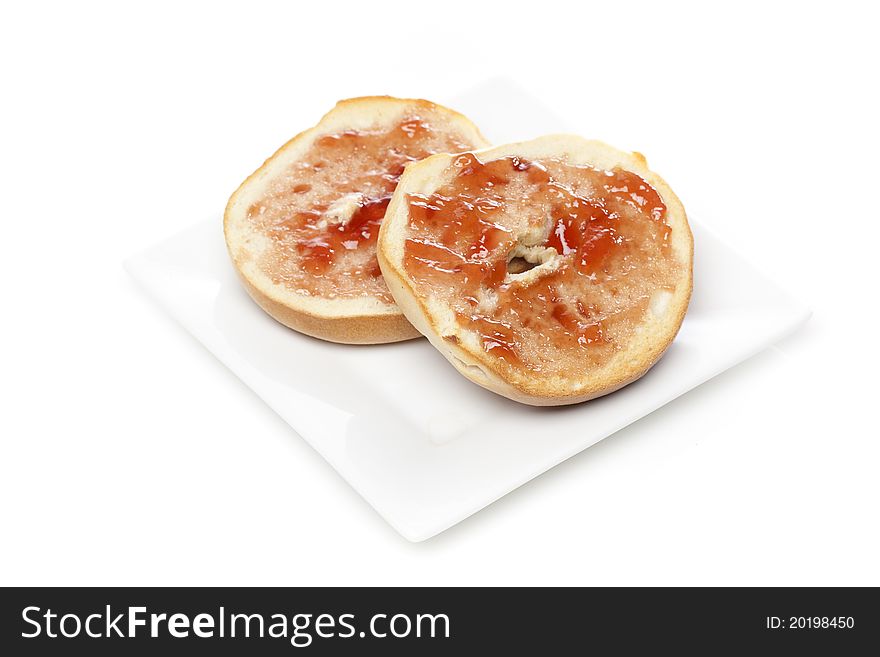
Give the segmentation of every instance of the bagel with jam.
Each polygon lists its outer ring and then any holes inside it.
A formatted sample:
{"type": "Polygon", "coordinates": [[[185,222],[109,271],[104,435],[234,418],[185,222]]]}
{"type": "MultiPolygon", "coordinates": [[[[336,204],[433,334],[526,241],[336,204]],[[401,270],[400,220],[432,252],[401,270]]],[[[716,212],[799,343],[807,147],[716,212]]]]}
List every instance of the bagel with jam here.
{"type": "Polygon", "coordinates": [[[287,142],[238,188],[229,200],[224,216],[224,231],[229,254],[249,294],[267,313],[286,326],[315,337],[341,343],[384,343],[419,337],[395,303],[383,279],[376,259],[376,242],[380,225],[399,178],[407,165],[434,153],[454,153],[488,146],[478,129],[463,115],[427,101],[384,97],[365,97],[341,101],[314,126],[287,142]]]}
{"type": "Polygon", "coordinates": [[[552,135],[530,141],[458,154],[437,154],[408,166],[396,187],[379,234],[378,260],[389,290],[409,321],[468,379],[505,397],[531,405],[561,405],[585,401],[614,391],[644,375],[672,343],[687,310],[692,288],[693,240],[684,208],[669,186],[648,167],[644,157],[571,135],[552,135]]]}

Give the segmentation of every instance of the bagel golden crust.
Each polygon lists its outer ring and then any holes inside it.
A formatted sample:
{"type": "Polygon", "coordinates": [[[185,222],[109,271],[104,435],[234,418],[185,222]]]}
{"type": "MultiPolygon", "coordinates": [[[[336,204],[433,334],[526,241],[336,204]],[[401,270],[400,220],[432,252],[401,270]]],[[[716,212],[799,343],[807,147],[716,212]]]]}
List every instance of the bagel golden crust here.
{"type": "Polygon", "coordinates": [[[407,340],[422,336],[400,312],[381,314],[351,315],[339,317],[329,317],[325,315],[318,315],[295,309],[284,303],[277,301],[253,286],[247,278],[240,277],[245,289],[255,302],[268,314],[280,323],[301,333],[330,342],[358,345],[381,344],[407,340]]]}
{"type": "Polygon", "coordinates": [[[413,113],[423,113],[442,123],[443,128],[461,135],[467,141],[478,147],[486,146],[487,142],[475,125],[460,113],[423,99],[400,99],[387,96],[370,96],[342,100],[314,126],[296,135],[282,146],[242,183],[230,198],[224,213],[224,234],[231,259],[248,293],[263,310],[285,326],[314,337],[334,342],[354,344],[378,344],[412,339],[422,336],[408,321],[396,305],[374,297],[333,299],[299,294],[272,281],[258,266],[257,260],[261,250],[260,237],[249,232],[243,221],[249,205],[257,199],[270,181],[321,136],[350,129],[374,129],[389,126],[402,116],[413,113]]]}
{"type": "Polygon", "coordinates": [[[668,208],[667,220],[672,229],[671,245],[683,271],[661,318],[648,318],[640,332],[603,367],[582,377],[541,377],[504,367],[497,359],[470,345],[462,337],[463,329],[442,320],[442,310],[432,305],[432,301],[416,293],[413,283],[403,264],[404,246],[408,229],[408,194],[430,194],[444,183],[444,173],[453,161],[453,156],[441,154],[430,157],[409,167],[401,179],[390,204],[379,237],[378,260],[389,289],[410,322],[469,380],[510,399],[530,405],[549,406],[579,403],[613,392],[640,378],[657,362],[675,338],[686,313],[692,290],[693,237],[681,202],[661,177],[648,169],[644,156],[638,153],[624,153],[604,144],[571,135],[550,135],[535,140],[474,151],[482,163],[511,155],[528,159],[557,158],[569,163],[609,169],[618,166],[639,175],[659,193],[668,208]]]}

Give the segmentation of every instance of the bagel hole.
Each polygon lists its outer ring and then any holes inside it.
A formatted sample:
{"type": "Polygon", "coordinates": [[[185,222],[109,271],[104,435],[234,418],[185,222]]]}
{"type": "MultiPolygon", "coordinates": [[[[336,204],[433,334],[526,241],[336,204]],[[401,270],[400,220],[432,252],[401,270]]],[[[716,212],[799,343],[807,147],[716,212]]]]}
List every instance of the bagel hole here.
{"type": "Polygon", "coordinates": [[[541,263],[527,261],[525,258],[517,256],[509,260],[507,264],[507,272],[511,274],[520,274],[531,270],[539,265],[541,263]]]}

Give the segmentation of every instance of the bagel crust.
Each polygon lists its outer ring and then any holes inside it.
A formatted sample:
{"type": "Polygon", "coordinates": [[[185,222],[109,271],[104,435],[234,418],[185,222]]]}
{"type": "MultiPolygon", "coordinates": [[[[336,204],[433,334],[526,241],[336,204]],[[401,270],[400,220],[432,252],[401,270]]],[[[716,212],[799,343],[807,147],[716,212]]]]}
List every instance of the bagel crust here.
{"type": "Polygon", "coordinates": [[[674,339],[686,313],[692,289],[693,239],[682,204],[665,182],[648,168],[644,157],[572,135],[555,135],[458,155],[437,154],[408,167],[395,191],[380,231],[378,258],[386,283],[409,321],[469,380],[515,401],[540,406],[574,404],[608,394],[640,378],[656,363],[674,339]]]}
{"type": "Polygon", "coordinates": [[[238,188],[229,201],[224,216],[224,232],[230,257],[248,293],[264,311],[281,323],[300,332],[328,341],[356,344],[386,343],[421,337],[395,303],[382,278],[375,255],[378,229],[398,178],[407,164],[437,152],[456,152],[488,145],[476,127],[461,114],[424,100],[383,97],[364,97],[340,101],[316,126],[300,133],[284,145],[238,188]]]}

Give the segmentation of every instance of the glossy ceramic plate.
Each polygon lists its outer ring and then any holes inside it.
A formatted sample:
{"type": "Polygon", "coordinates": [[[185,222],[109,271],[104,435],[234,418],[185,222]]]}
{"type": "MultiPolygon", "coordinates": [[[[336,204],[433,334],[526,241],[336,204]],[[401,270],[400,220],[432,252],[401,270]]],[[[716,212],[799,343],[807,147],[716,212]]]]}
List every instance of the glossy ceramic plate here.
{"type": "MultiPolygon", "coordinates": [[[[311,445],[405,538],[418,542],[439,533],[526,482],[784,337],[805,321],[810,313],[692,220],[695,242],[695,285],[691,306],[678,337],[660,362],[644,378],[611,395],[580,405],[556,408],[532,408],[501,398],[465,380],[424,340],[370,347],[337,345],[316,340],[287,329],[264,314],[242,289],[226,253],[219,214],[126,261],[127,269],[159,303],[293,427],[311,445]]],[[[495,139],[515,139],[566,129],[565,123],[543,111],[539,103],[502,81],[471,92],[469,102],[512,103],[519,109],[516,125],[492,125],[495,139]]]]}

